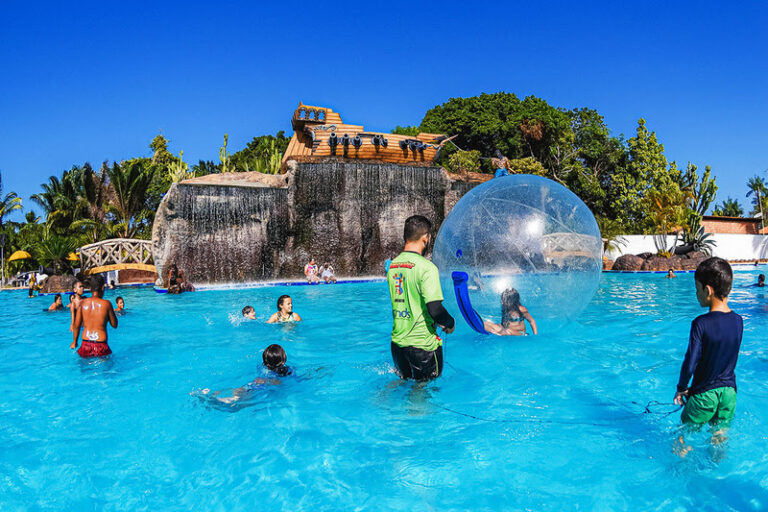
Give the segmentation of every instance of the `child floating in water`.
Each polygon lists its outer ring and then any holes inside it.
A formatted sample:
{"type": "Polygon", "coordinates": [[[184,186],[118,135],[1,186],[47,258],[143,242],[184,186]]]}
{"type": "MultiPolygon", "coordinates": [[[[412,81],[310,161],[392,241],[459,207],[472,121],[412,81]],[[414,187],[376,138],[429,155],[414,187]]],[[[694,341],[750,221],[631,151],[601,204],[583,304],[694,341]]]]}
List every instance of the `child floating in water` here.
{"type": "Polygon", "coordinates": [[[283,295],[278,298],[277,305],[278,311],[271,316],[266,323],[275,323],[296,322],[302,320],[300,316],[292,310],[292,298],[288,295],[283,295]]]}
{"type": "Polygon", "coordinates": [[[502,321],[500,325],[489,321],[484,322],[485,329],[490,333],[502,336],[511,335],[526,335],[525,320],[529,322],[531,326],[533,334],[537,335],[537,327],[535,321],[528,311],[526,307],[520,304],[520,299],[518,291],[513,288],[504,291],[501,296],[502,310],[502,321]]]}
{"type": "Polygon", "coordinates": [[[254,320],[256,319],[255,310],[252,306],[248,305],[246,305],[242,310],[242,316],[249,320],[254,320]]]}
{"type": "Polygon", "coordinates": [[[758,277],[757,283],[752,286],[761,287],[765,287],[765,276],[764,274],[760,274],[758,277]]]}
{"type": "MultiPolygon", "coordinates": [[[[697,428],[708,422],[712,427],[712,444],[719,444],[725,441],[725,433],[734,416],[737,396],[734,370],[736,365],[743,334],[743,318],[729,308],[727,299],[731,289],[733,277],[732,269],[728,262],[720,258],[712,257],[702,262],[697,268],[695,274],[696,297],[701,307],[709,308],[709,312],[694,319],[691,326],[688,348],[681,369],[674,400],[677,405],[685,405],[681,417],[683,423],[697,428]],[[691,376],[694,380],[689,387],[691,376]]],[[[678,440],[677,453],[684,457],[692,448],[685,445],[682,435],[678,440]]]]}
{"type": "Polygon", "coordinates": [[[46,311],[58,311],[64,309],[64,307],[61,294],[56,294],[54,298],[54,302],[49,307],[46,311]]]}
{"type": "Polygon", "coordinates": [[[669,269],[668,273],[666,276],[666,278],[670,279],[675,278],[677,277],[674,272],[673,269],[669,269]]]}
{"type": "MultiPolygon", "coordinates": [[[[232,404],[247,396],[256,389],[266,384],[280,384],[280,380],[275,377],[286,377],[293,373],[292,369],[286,366],[287,356],[283,348],[277,344],[272,344],[265,349],[262,354],[263,364],[273,378],[257,378],[250,382],[244,386],[234,389],[232,395],[224,397],[218,396],[219,392],[215,392],[209,398],[225,404],[232,404]]],[[[202,395],[209,395],[210,389],[202,389],[202,395]]]]}
{"type": "Polygon", "coordinates": [[[117,297],[116,300],[116,304],[117,308],[115,309],[115,313],[120,315],[124,315],[125,313],[125,303],[123,298],[121,297],[117,297]]]}

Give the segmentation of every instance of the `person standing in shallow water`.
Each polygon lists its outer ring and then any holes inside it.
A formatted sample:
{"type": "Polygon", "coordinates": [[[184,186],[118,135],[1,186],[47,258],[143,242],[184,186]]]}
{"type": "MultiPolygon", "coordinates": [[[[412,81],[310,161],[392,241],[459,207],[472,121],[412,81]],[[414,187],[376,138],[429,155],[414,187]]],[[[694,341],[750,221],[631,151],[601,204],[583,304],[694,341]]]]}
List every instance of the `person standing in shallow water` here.
{"type": "Polygon", "coordinates": [[[111,354],[112,352],[107,342],[108,338],[106,329],[107,321],[115,330],[118,325],[117,318],[111,303],[102,298],[105,284],[104,277],[97,275],[90,278],[90,286],[92,293],[92,298],[83,299],[80,306],[77,310],[73,330],[73,341],[70,348],[76,349],[81,326],[83,330],[82,344],[77,352],[83,358],[105,356],[111,354]]]}
{"type": "Polygon", "coordinates": [[[69,330],[71,332],[73,331],[74,327],[75,318],[77,309],[80,305],[82,300],[82,296],[84,292],[84,287],[82,282],[78,280],[73,286],[73,295],[71,296],[72,300],[69,305],[70,313],[71,320],[69,330]]]}
{"type": "Polygon", "coordinates": [[[437,267],[423,256],[431,241],[431,222],[423,216],[415,215],[406,220],[404,228],[404,251],[391,262],[387,274],[387,278],[392,306],[393,324],[391,339],[391,351],[394,364],[401,378],[424,381],[436,378],[442,373],[443,363],[442,341],[436,332],[436,326],[441,326],[446,334],[452,333],[455,327],[455,321],[442,305],[443,297],[437,267]]]}

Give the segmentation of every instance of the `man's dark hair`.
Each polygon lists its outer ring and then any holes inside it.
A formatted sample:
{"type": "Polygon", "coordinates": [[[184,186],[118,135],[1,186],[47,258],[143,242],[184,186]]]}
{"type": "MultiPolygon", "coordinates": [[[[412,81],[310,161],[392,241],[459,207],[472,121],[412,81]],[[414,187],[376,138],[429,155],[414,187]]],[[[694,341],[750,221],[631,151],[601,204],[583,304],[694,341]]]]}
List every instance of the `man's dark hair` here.
{"type": "Polygon", "coordinates": [[[422,236],[431,232],[432,228],[432,223],[426,217],[419,215],[414,215],[406,219],[404,227],[404,239],[406,243],[419,240],[422,236]]]}
{"type": "Polygon", "coordinates": [[[720,299],[724,299],[730,294],[733,278],[733,272],[731,266],[726,260],[716,257],[711,257],[699,264],[695,272],[695,280],[705,286],[711,286],[716,297],[720,299]]]}
{"type": "Polygon", "coordinates": [[[249,305],[246,305],[242,310],[242,315],[245,316],[250,312],[253,311],[255,311],[253,307],[249,305]]]}
{"type": "Polygon", "coordinates": [[[277,344],[273,344],[264,349],[262,356],[264,365],[270,370],[274,370],[284,365],[288,359],[283,348],[277,344]]]}
{"type": "Polygon", "coordinates": [[[277,307],[279,310],[281,306],[286,299],[290,299],[290,296],[288,295],[282,295],[278,298],[277,303],[277,307]]]}
{"type": "Polygon", "coordinates": [[[92,292],[95,291],[100,291],[104,288],[105,280],[103,276],[99,274],[97,274],[90,277],[89,282],[89,286],[92,292]]]}

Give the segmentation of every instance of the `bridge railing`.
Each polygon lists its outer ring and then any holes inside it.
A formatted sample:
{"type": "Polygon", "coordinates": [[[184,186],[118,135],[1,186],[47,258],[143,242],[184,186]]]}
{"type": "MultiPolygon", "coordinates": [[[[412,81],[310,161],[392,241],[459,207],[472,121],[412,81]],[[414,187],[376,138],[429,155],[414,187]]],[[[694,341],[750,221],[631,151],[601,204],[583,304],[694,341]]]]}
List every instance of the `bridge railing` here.
{"type": "Polygon", "coordinates": [[[153,265],[152,252],[152,242],[148,240],[128,239],[118,238],[120,239],[111,239],[81,247],[80,254],[81,270],[86,271],[99,267],[133,264],[138,265],[153,265]]]}

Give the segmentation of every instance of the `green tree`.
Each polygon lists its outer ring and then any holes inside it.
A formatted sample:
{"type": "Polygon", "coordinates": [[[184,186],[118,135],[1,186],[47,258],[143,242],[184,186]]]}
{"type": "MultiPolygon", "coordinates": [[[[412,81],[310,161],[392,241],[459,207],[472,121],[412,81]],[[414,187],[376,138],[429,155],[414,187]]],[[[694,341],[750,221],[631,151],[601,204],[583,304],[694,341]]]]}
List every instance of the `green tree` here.
{"type": "Polygon", "coordinates": [[[291,138],[285,136],[284,131],[280,131],[273,135],[263,135],[255,137],[246,145],[246,147],[230,156],[231,166],[238,171],[256,171],[274,174],[279,172],[283,154],[284,154],[287,148],[291,138]]]}
{"type": "Polygon", "coordinates": [[[729,197],[719,205],[716,205],[712,215],[718,216],[735,217],[742,217],[744,213],[744,210],[741,204],[736,200],[729,197]]]}
{"type": "Polygon", "coordinates": [[[148,190],[156,169],[152,163],[148,166],[141,161],[133,161],[120,164],[114,163],[108,171],[109,178],[114,194],[108,211],[114,216],[116,232],[123,238],[130,238],[136,235],[145,228],[155,213],[147,208],[148,190]]]}
{"type": "Polygon", "coordinates": [[[417,126],[401,126],[397,125],[390,133],[395,134],[411,137],[415,137],[423,131],[417,126]]]}
{"type": "Polygon", "coordinates": [[[768,189],[764,180],[758,176],[754,176],[748,180],[747,186],[748,188],[747,197],[752,197],[752,209],[749,215],[756,216],[760,216],[761,220],[764,226],[768,212],[766,196],[768,189]]]}
{"type": "Polygon", "coordinates": [[[523,174],[533,174],[541,176],[548,176],[548,170],[537,160],[533,157],[524,157],[526,158],[509,159],[509,168],[511,172],[523,174]]]}
{"type": "Polygon", "coordinates": [[[470,151],[458,151],[452,154],[449,159],[446,167],[450,172],[458,174],[465,174],[468,172],[479,172],[480,168],[480,152],[476,150],[472,150],[470,151]]]}
{"type": "Polygon", "coordinates": [[[639,119],[636,135],[628,140],[628,161],[626,166],[617,169],[611,177],[609,191],[612,209],[615,213],[615,217],[623,222],[630,233],[637,233],[653,229],[666,229],[670,225],[677,225],[681,223],[670,219],[677,219],[677,213],[685,207],[686,196],[680,188],[681,174],[673,163],[668,168],[663,146],[658,141],[655,133],[647,130],[644,119],[639,119]]]}
{"type": "Polygon", "coordinates": [[[152,159],[152,163],[161,166],[165,166],[177,159],[168,149],[169,142],[162,134],[158,134],[151,142],[149,146],[153,153],[152,159]]]}
{"type": "Polygon", "coordinates": [[[0,172],[0,228],[2,228],[5,218],[13,211],[22,209],[22,201],[15,192],[10,192],[3,196],[2,174],[0,172]]]}

